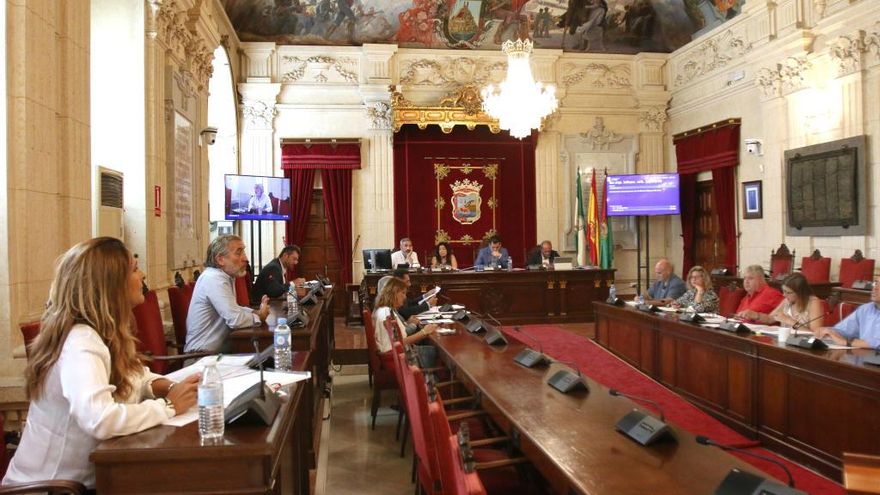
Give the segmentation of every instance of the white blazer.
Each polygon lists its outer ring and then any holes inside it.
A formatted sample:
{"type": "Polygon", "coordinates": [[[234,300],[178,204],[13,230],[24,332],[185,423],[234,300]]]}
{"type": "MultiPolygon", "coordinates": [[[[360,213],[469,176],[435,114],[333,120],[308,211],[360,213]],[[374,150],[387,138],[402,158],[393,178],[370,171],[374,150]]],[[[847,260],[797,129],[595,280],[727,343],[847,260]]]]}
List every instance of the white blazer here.
{"type": "Polygon", "coordinates": [[[159,377],[146,369],[132,380],[133,389],[125,403],[116,402],[111,394],[116,388],[110,384],[110,352],[97,333],[87,325],[77,324],[70,331],[58,360],[48,373],[40,398],[31,402],[21,442],[8,468],[3,484],[53,479],[66,479],[78,481],[93,489],[95,484],[95,467],[89,460],[90,454],[101,440],[142,431],[160,424],[174,415],[174,411],[165,405],[164,400],[154,398],[150,384],[159,377]]]}

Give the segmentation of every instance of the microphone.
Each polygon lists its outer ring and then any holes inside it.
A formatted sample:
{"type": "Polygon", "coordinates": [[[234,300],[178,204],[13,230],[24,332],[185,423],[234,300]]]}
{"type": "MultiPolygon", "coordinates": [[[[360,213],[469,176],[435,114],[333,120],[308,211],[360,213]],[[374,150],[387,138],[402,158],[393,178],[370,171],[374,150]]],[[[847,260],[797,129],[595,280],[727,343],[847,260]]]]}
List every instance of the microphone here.
{"type": "Polygon", "coordinates": [[[785,341],[786,345],[796,346],[807,349],[824,350],[828,348],[828,346],[825,342],[811,334],[804,337],[797,336],[797,330],[802,326],[809,326],[810,323],[826,316],[832,312],[830,310],[804,323],[799,322],[792,326],[793,334],[785,341]]]}
{"type": "MultiPolygon", "coordinates": [[[[494,345],[507,345],[508,343],[502,332],[490,325],[484,325],[486,328],[486,333],[485,340],[487,344],[494,345]]],[[[501,329],[504,326],[493,316],[489,313],[486,313],[487,317],[497,324],[501,329]]]]}
{"type": "Polygon", "coordinates": [[[609,394],[616,397],[624,397],[632,400],[650,404],[660,413],[660,420],[635,408],[620,419],[615,426],[617,430],[623,433],[643,446],[647,446],[664,438],[670,438],[674,440],[671,429],[665,421],[663,410],[656,401],[643,397],[626,394],[614,389],[609,389],[609,394]]]}
{"type": "MultiPolygon", "coordinates": [[[[260,399],[265,400],[264,360],[260,359],[258,363],[260,374],[260,399]]],[[[251,340],[253,346],[255,351],[255,357],[260,356],[259,344],[257,336],[253,336],[251,340]]]]}
{"type": "Polygon", "coordinates": [[[789,469],[781,462],[770,457],[754,453],[746,449],[720,444],[705,436],[700,435],[696,437],[696,442],[702,445],[713,446],[725,451],[732,451],[737,452],[757,458],[776,465],[784,471],[788,479],[788,487],[783,486],[750,473],[745,473],[735,469],[731,470],[727,477],[723,480],[716,493],[729,493],[721,488],[738,486],[743,487],[745,483],[750,483],[754,487],[752,493],[762,493],[782,495],[806,494],[798,490],[788,490],[788,488],[795,488],[795,484],[794,479],[789,469]]]}
{"type": "Polygon", "coordinates": [[[533,342],[537,344],[539,350],[537,351],[528,347],[523,350],[514,357],[514,361],[518,364],[530,368],[548,361],[543,352],[543,347],[541,341],[528,333],[522,330],[520,326],[513,326],[514,331],[526,337],[533,342]]]}
{"type": "Polygon", "coordinates": [[[659,412],[661,421],[665,421],[665,416],[663,410],[657,401],[643,397],[627,394],[615,389],[609,389],[609,394],[616,397],[624,397],[636,401],[640,402],[647,403],[653,406],[657,412],[659,412]]]}
{"type": "Polygon", "coordinates": [[[830,309],[822,314],[805,322],[796,322],[792,327],[793,332],[794,330],[794,335],[797,335],[797,330],[802,327],[806,326],[809,330],[809,325],[813,322],[824,318],[832,313],[834,309],[830,309]]]}
{"type": "Polygon", "coordinates": [[[568,361],[556,360],[552,362],[567,366],[558,370],[546,379],[546,383],[562,393],[569,393],[579,390],[583,390],[589,392],[589,388],[579,367],[576,363],[568,361]]]}

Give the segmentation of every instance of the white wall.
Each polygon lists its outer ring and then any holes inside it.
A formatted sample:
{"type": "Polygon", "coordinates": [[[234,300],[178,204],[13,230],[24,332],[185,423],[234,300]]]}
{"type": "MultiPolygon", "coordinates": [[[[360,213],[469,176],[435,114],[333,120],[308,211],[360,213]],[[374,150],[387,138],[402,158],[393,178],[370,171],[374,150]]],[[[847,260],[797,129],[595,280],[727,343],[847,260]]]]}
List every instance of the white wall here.
{"type": "Polygon", "coordinates": [[[224,204],[225,202],[224,175],[238,173],[238,125],[235,89],[232,72],[226,50],[222,45],[214,51],[213,74],[209,82],[208,113],[208,125],[218,129],[215,143],[208,148],[209,174],[208,196],[210,221],[223,221],[225,216],[224,204]]]}

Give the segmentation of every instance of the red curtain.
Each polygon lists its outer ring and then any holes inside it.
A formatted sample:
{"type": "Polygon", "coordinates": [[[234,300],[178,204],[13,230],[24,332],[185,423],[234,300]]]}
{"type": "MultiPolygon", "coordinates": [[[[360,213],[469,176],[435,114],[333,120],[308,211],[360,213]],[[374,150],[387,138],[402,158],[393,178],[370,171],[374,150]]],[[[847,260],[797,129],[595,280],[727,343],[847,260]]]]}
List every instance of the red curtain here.
{"type": "Polygon", "coordinates": [[[682,274],[686,274],[695,263],[694,237],[695,223],[695,207],[697,200],[697,194],[696,189],[697,179],[697,174],[687,174],[680,177],[681,211],[680,219],[681,223],[683,242],[683,259],[682,274]]]}
{"type": "Polygon", "coordinates": [[[735,215],[736,189],[735,168],[729,165],[728,167],[716,168],[712,170],[713,177],[714,195],[716,210],[718,212],[719,228],[721,232],[723,241],[727,247],[725,265],[732,273],[736,273],[737,261],[737,253],[736,248],[737,244],[736,223],[735,215]]]}
{"type": "Polygon", "coordinates": [[[701,172],[712,171],[716,208],[723,239],[728,247],[725,263],[731,270],[735,270],[737,264],[736,211],[735,203],[736,185],[734,167],[738,165],[738,157],[740,137],[740,123],[736,119],[714,124],[704,129],[698,129],[684,133],[674,139],[679,174],[681,175],[681,216],[683,243],[683,262],[682,273],[686,273],[695,263],[694,242],[696,195],[696,175],[701,172]]]}
{"type": "Polygon", "coordinates": [[[315,169],[285,169],[285,176],[291,180],[291,218],[286,224],[286,244],[294,244],[301,245],[304,239],[309,213],[315,173],[315,169]]]}
{"type": "Polygon", "coordinates": [[[361,160],[360,145],[355,143],[336,144],[330,143],[295,143],[284,143],[282,147],[282,169],[359,169],[361,160]]]}
{"type": "Polygon", "coordinates": [[[351,195],[352,187],[352,169],[322,169],[323,196],[326,216],[332,233],[334,242],[340,261],[342,282],[347,284],[352,282],[352,217],[351,213],[352,203],[351,195]]]}
{"type": "Polygon", "coordinates": [[[406,125],[394,136],[394,204],[395,240],[389,240],[389,245],[368,247],[396,247],[398,238],[410,237],[421,260],[433,251],[437,230],[444,230],[454,242],[451,246],[460,267],[470,266],[485,234],[492,228],[502,237],[503,246],[507,248],[516,265],[524,266],[524,252],[536,245],[535,135],[519,140],[511,137],[505,132],[493,134],[483,126],[470,131],[458,126],[449,135],[432,126],[420,131],[416,126],[406,125]],[[472,222],[456,220],[452,210],[454,190],[450,187],[456,180],[462,183],[466,179],[477,182],[483,187],[480,191],[480,218],[472,222]],[[439,179],[435,174],[435,163],[451,167],[448,173],[439,179]],[[494,180],[487,176],[484,167],[497,163],[497,174],[494,180]],[[468,172],[462,167],[468,162],[475,168],[468,172]],[[438,197],[442,200],[439,216],[436,201],[438,197]],[[461,241],[468,234],[474,241],[461,241]],[[495,208],[490,208],[489,203],[493,196],[495,208]]]}

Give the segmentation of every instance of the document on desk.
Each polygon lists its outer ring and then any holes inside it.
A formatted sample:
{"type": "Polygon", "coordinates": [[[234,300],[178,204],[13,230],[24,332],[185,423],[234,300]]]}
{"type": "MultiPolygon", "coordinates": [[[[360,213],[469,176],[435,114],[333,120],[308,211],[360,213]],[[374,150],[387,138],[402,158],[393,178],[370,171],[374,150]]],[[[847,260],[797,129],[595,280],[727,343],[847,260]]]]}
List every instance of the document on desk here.
{"type": "MultiPolygon", "coordinates": [[[[223,380],[224,407],[228,407],[233,400],[259,381],[260,375],[259,371],[250,369],[244,364],[253,357],[253,353],[246,355],[224,356],[218,364],[218,369],[223,380]]],[[[311,376],[311,372],[286,372],[264,371],[264,379],[267,384],[272,385],[277,384],[282,386],[309,379],[311,376]]],[[[201,372],[207,362],[217,358],[214,356],[208,356],[189,366],[164,376],[172,381],[179,381],[194,373],[201,372]]],[[[198,420],[198,406],[194,407],[185,413],[176,416],[163,422],[164,425],[177,426],[183,426],[192,422],[198,420]]]]}

